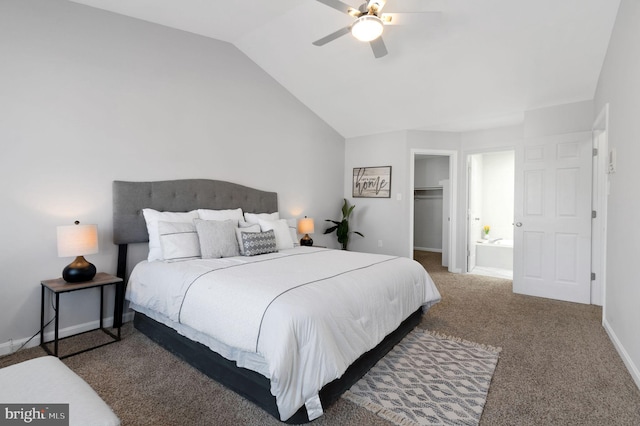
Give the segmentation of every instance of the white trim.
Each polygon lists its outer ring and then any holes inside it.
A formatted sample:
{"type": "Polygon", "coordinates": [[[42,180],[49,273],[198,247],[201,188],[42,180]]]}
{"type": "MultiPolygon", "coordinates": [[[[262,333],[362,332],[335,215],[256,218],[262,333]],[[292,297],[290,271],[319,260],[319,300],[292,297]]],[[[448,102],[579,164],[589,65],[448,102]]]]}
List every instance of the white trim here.
{"type": "MultiPolygon", "coordinates": [[[[415,183],[415,159],[416,155],[428,155],[445,156],[449,157],[450,206],[450,232],[449,255],[449,264],[448,268],[449,272],[459,273],[460,269],[457,266],[458,255],[457,250],[457,218],[458,214],[457,210],[458,164],[458,152],[450,150],[424,149],[411,149],[410,153],[409,176],[409,187],[408,194],[413,194],[415,183]]],[[[414,240],[413,236],[414,232],[414,201],[413,196],[409,196],[409,248],[408,257],[413,259],[414,240]]]]}
{"type": "Polygon", "coordinates": [[[640,389],[640,369],[633,362],[633,361],[617,337],[614,331],[605,318],[603,318],[602,324],[609,337],[628,370],[632,377],[637,387],[640,389]]]}
{"type": "Polygon", "coordinates": [[[598,148],[598,154],[594,159],[598,167],[593,171],[598,173],[594,176],[594,183],[597,187],[591,189],[597,193],[595,202],[592,208],[597,211],[597,216],[591,226],[598,231],[593,233],[591,242],[592,248],[592,272],[596,272],[596,280],[592,281],[591,296],[591,303],[603,306],[603,319],[606,314],[605,292],[606,284],[606,256],[608,196],[608,169],[607,162],[609,149],[608,138],[609,116],[609,105],[607,102],[594,121],[592,129],[593,148],[598,148]],[[595,131],[601,131],[604,137],[598,142],[595,131]]]}
{"type": "MultiPolygon", "coordinates": [[[[40,346],[40,334],[39,331],[30,341],[29,338],[24,338],[7,342],[0,344],[0,356],[8,355],[12,353],[22,346],[25,342],[29,341],[22,349],[40,346]]],[[[71,336],[99,328],[99,320],[89,322],[68,327],[59,330],[59,339],[71,336]]],[[[123,322],[129,322],[133,320],[134,314],[134,310],[123,314],[123,322]]],[[[103,327],[107,328],[113,326],[113,317],[103,318],[103,327]]],[[[54,339],[54,330],[45,331],[45,341],[50,341],[54,339]]]]}
{"type": "Polygon", "coordinates": [[[418,247],[414,247],[414,250],[418,251],[433,252],[441,253],[442,251],[442,249],[434,248],[418,247]]]}

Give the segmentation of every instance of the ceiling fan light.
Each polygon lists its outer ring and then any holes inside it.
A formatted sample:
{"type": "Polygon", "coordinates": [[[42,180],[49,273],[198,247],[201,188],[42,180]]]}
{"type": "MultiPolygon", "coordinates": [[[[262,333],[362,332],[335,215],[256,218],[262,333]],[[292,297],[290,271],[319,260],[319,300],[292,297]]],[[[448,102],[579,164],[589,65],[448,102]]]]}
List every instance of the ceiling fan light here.
{"type": "Polygon", "coordinates": [[[380,37],[383,31],[383,23],[381,19],[374,15],[363,15],[354,22],[351,28],[352,35],[357,39],[364,42],[368,42],[380,37]]]}

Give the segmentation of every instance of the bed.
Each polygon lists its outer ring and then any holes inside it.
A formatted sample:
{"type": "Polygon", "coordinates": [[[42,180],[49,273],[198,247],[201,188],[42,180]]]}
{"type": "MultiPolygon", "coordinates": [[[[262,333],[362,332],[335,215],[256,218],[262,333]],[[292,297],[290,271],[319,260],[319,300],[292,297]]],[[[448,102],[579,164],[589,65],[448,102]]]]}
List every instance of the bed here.
{"type": "MultiPolygon", "coordinates": [[[[273,416],[288,423],[304,423],[321,416],[326,408],[363,375],[419,322],[423,311],[439,301],[440,295],[428,274],[418,263],[406,258],[282,244],[285,239],[274,224],[281,221],[260,219],[260,231],[252,235],[236,230],[240,247],[244,238],[266,238],[278,248],[251,257],[253,246],[245,242],[246,255],[204,256],[206,242],[201,240],[202,256],[155,260],[152,256],[153,236],[148,260],[138,263],[129,278],[125,297],[135,312],[134,326],[156,342],[211,377],[255,403],[273,416]]],[[[125,278],[128,244],[148,242],[151,231],[144,219],[150,210],[160,212],[200,212],[194,221],[202,238],[200,225],[210,224],[221,225],[221,221],[202,221],[204,214],[241,209],[243,217],[278,214],[277,194],[222,181],[190,179],[174,181],[144,182],[114,181],[114,242],[119,245],[118,276],[125,278]]],[[[121,324],[125,294],[117,294],[115,325],[121,324]]]]}

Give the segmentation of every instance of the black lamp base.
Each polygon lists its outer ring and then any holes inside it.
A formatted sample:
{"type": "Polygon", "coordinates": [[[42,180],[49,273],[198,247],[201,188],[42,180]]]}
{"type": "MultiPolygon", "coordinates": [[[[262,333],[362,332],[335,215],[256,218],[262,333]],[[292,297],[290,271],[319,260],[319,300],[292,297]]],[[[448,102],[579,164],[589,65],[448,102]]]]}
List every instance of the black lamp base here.
{"type": "Polygon", "coordinates": [[[96,274],[96,267],[92,264],[85,260],[83,256],[78,256],[73,262],[65,267],[63,271],[62,276],[65,281],[69,283],[75,283],[89,281],[93,279],[96,274]]]}
{"type": "Polygon", "coordinates": [[[313,240],[308,236],[310,235],[306,234],[305,235],[300,241],[300,245],[303,246],[313,246],[313,240]]]}

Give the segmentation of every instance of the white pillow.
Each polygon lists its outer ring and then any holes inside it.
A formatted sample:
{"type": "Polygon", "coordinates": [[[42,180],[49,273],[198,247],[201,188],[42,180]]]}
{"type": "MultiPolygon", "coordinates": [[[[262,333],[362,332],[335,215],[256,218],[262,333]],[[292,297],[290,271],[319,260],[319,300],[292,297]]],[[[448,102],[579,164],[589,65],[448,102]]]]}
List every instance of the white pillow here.
{"type": "Polygon", "coordinates": [[[171,222],[159,221],[158,226],[159,236],[163,257],[165,261],[178,261],[201,258],[200,244],[194,223],[171,222]]]}
{"type": "Polygon", "coordinates": [[[145,208],[143,211],[143,215],[145,219],[149,236],[149,248],[148,261],[163,260],[162,250],[159,237],[158,226],[158,221],[173,222],[191,223],[198,215],[196,210],[184,213],[180,212],[161,212],[153,209],[145,208]]]}
{"type": "Polygon", "coordinates": [[[268,220],[272,221],[280,219],[278,211],[273,213],[257,213],[259,214],[251,213],[244,213],[245,221],[254,224],[258,224],[260,219],[264,220],[268,220]]]}
{"type": "Polygon", "coordinates": [[[235,231],[237,227],[236,222],[232,219],[221,221],[195,219],[194,222],[197,232],[200,245],[202,259],[231,257],[239,255],[239,249],[235,231]]]}
{"type": "Polygon", "coordinates": [[[236,234],[238,242],[240,253],[241,255],[245,255],[244,246],[242,238],[242,232],[249,233],[257,233],[261,232],[261,228],[260,228],[259,224],[250,224],[246,222],[241,221],[238,228],[236,228],[236,234]]]}
{"type": "Polygon", "coordinates": [[[297,228],[293,227],[289,227],[289,229],[290,237],[294,245],[294,246],[299,245],[299,241],[297,232],[297,228]]]}
{"type": "Polygon", "coordinates": [[[207,220],[215,220],[217,221],[232,220],[236,221],[236,223],[243,220],[243,213],[241,207],[236,209],[219,210],[203,209],[198,209],[197,211],[200,219],[207,220]]]}
{"type": "Polygon", "coordinates": [[[297,232],[297,221],[295,218],[291,218],[287,220],[290,236],[292,241],[294,245],[295,246],[299,245],[299,240],[297,232]]]}
{"type": "Polygon", "coordinates": [[[269,220],[259,219],[259,224],[262,231],[263,232],[270,230],[274,230],[278,250],[289,249],[294,247],[289,228],[287,221],[285,219],[275,220],[269,220]]]}

